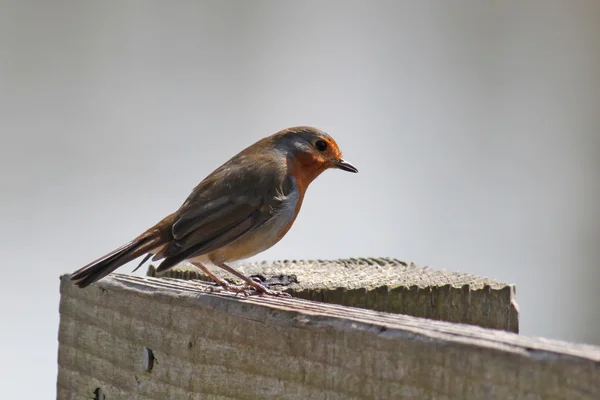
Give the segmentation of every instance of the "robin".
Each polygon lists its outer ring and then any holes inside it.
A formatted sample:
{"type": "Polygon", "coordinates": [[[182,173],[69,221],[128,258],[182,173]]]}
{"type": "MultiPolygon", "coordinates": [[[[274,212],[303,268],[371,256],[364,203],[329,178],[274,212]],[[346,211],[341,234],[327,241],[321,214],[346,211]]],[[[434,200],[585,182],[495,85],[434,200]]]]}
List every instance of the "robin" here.
{"type": "Polygon", "coordinates": [[[293,127],[276,133],[263,139],[248,147],[218,168],[197,185],[179,209],[124,245],[72,273],[70,278],[78,286],[83,288],[104,277],[119,267],[145,254],[146,256],[136,269],[149,259],[162,260],[156,272],[166,271],[186,259],[200,269],[226,290],[236,292],[250,290],[259,295],[265,294],[279,296],[284,294],[269,289],[230,267],[226,263],[251,257],[273,246],[288,232],[299,212],[307,188],[311,182],[327,169],[334,168],[356,173],[357,169],[342,158],[342,154],[334,139],[326,133],[313,127],[293,127]],[[212,273],[205,265],[217,266],[243,280],[246,284],[242,286],[232,285],[212,273]]]}

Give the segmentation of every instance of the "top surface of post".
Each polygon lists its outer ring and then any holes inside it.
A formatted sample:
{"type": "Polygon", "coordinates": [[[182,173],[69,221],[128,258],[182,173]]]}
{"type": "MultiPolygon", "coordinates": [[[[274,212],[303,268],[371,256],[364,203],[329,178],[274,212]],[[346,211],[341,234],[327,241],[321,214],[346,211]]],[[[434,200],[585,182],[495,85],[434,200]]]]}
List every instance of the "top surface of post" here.
{"type": "MultiPolygon", "coordinates": [[[[433,269],[390,258],[351,258],[334,260],[303,260],[239,263],[233,267],[244,275],[257,279],[272,288],[285,291],[296,297],[330,303],[422,317],[438,320],[468,324],[514,332],[519,332],[519,315],[515,286],[472,274],[433,269]]],[[[158,276],[185,279],[211,280],[201,270],[188,263],[183,263],[158,276]]],[[[227,279],[231,277],[215,267],[213,272],[227,279]]],[[[156,267],[151,265],[148,270],[148,276],[156,276],[156,267]]]]}
{"type": "MultiPolygon", "coordinates": [[[[335,289],[341,287],[348,289],[371,289],[384,286],[391,288],[402,286],[409,287],[416,286],[423,289],[448,285],[455,287],[469,286],[471,290],[481,289],[488,285],[492,290],[498,290],[511,285],[487,278],[463,272],[450,272],[443,270],[436,270],[429,267],[419,267],[412,263],[390,258],[350,258],[331,260],[287,260],[268,262],[253,262],[236,264],[235,267],[239,272],[248,276],[257,275],[263,275],[273,279],[279,279],[283,285],[290,288],[313,289],[335,289]]],[[[188,263],[182,263],[163,276],[177,277],[185,272],[200,273],[199,269],[188,263]]],[[[153,275],[151,267],[148,275],[153,275]]]]}

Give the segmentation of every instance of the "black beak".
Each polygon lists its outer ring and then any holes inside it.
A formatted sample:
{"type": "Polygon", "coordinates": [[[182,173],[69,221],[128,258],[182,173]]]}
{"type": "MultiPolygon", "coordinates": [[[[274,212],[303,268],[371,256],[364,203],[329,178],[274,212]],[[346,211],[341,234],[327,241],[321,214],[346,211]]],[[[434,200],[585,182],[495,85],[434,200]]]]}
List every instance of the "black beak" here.
{"type": "Polygon", "coordinates": [[[334,164],[336,168],[346,171],[355,173],[359,172],[357,171],[359,170],[350,163],[342,159],[338,159],[334,164]]]}

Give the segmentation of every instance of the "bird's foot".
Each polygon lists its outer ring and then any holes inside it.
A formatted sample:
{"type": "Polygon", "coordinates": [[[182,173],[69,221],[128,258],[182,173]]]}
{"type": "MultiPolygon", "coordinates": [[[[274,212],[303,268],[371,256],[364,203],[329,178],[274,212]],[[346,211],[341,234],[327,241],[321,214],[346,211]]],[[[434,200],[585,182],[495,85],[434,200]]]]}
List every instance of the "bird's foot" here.
{"type": "Polygon", "coordinates": [[[265,280],[263,276],[259,275],[254,275],[249,277],[249,282],[248,280],[246,284],[248,288],[254,290],[256,294],[260,296],[264,295],[268,295],[276,297],[293,297],[289,294],[281,291],[272,290],[267,287],[268,283],[263,283],[265,280]]]}
{"type": "Polygon", "coordinates": [[[270,289],[255,281],[254,280],[253,284],[235,285],[230,284],[225,282],[224,283],[220,283],[216,286],[210,287],[210,292],[217,293],[225,291],[235,293],[236,295],[240,294],[246,297],[253,295],[261,296],[266,295],[277,297],[292,297],[290,294],[283,292],[270,289]]]}
{"type": "Polygon", "coordinates": [[[236,295],[240,294],[246,297],[252,294],[251,292],[252,288],[249,288],[248,285],[235,285],[224,283],[226,284],[218,284],[215,286],[211,286],[208,290],[213,293],[218,293],[226,291],[235,293],[236,295]]]}
{"type": "Polygon", "coordinates": [[[275,290],[267,289],[265,287],[265,290],[266,291],[257,293],[259,296],[266,295],[277,297],[289,298],[293,297],[288,293],[284,292],[275,290]]]}
{"type": "Polygon", "coordinates": [[[273,290],[269,289],[263,285],[255,281],[254,280],[253,284],[249,285],[255,292],[255,293],[259,295],[259,296],[266,295],[277,297],[292,297],[290,294],[280,291],[273,290]]]}

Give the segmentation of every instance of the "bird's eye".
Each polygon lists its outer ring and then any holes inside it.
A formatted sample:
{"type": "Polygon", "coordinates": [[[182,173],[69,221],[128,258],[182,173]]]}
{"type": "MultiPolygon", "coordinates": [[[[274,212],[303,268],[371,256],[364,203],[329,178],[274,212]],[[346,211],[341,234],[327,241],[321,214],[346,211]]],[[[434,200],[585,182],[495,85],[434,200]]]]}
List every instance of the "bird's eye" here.
{"type": "Polygon", "coordinates": [[[327,148],[327,142],[323,140],[317,140],[315,143],[315,145],[316,149],[320,152],[324,152],[327,148]]]}

